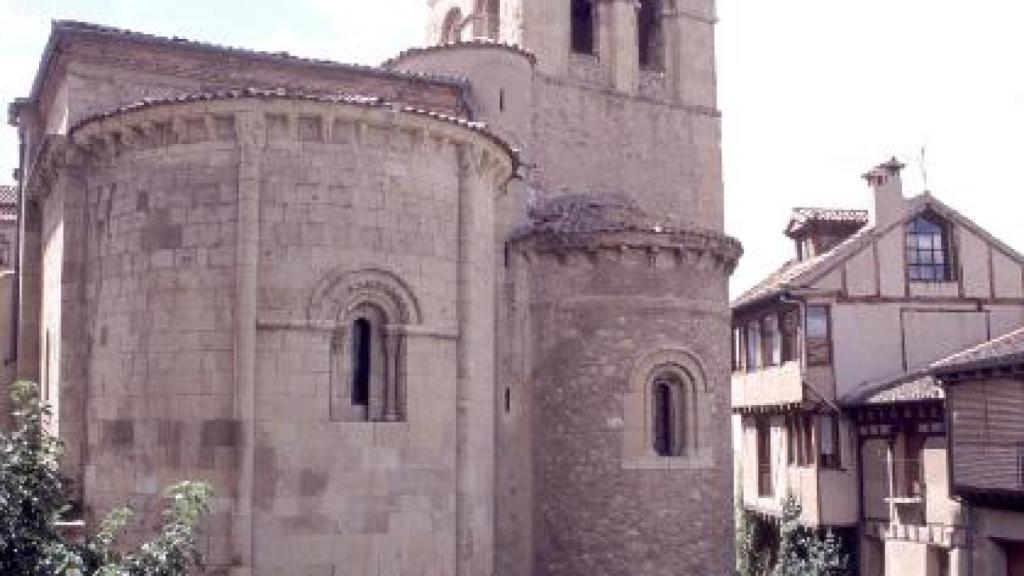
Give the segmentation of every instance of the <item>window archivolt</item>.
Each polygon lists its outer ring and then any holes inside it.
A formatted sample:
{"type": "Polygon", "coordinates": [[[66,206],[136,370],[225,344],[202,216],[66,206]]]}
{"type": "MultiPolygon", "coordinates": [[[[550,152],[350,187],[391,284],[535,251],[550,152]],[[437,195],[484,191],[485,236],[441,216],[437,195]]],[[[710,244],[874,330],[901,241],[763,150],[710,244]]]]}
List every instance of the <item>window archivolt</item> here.
{"type": "Polygon", "coordinates": [[[421,323],[419,308],[409,289],[395,275],[379,270],[366,270],[354,272],[330,274],[318,284],[310,301],[308,315],[312,322],[330,327],[330,416],[332,420],[351,421],[395,421],[404,419],[406,388],[405,350],[405,326],[421,323]]]}
{"type": "Polygon", "coordinates": [[[630,391],[624,396],[625,432],[625,466],[660,467],[659,461],[682,458],[695,464],[707,459],[707,428],[709,424],[710,396],[701,364],[694,355],[682,350],[663,350],[648,355],[635,367],[630,383],[630,391]]]}

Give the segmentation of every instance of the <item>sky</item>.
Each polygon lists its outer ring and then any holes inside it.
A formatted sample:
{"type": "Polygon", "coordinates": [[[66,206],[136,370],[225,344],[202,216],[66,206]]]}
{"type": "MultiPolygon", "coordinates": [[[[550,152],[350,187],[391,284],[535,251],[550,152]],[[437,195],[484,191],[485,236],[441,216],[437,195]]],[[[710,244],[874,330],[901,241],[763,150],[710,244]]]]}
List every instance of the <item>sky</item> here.
{"type": "MultiPolygon", "coordinates": [[[[870,207],[870,193],[859,175],[893,155],[907,164],[904,179],[907,195],[929,191],[1023,253],[1024,163],[1024,35],[1018,32],[1024,17],[1024,1],[994,0],[719,0],[717,38],[719,105],[723,113],[723,147],[727,232],[743,242],[746,253],[732,280],[733,296],[792,257],[792,244],[781,234],[792,206],[870,207]]],[[[376,64],[407,47],[424,43],[427,0],[245,0],[0,0],[0,103],[28,94],[53,19],[76,19],[158,34],[355,63],[376,64]]],[[[0,183],[9,183],[17,160],[17,134],[5,124],[0,130],[0,183]]]]}

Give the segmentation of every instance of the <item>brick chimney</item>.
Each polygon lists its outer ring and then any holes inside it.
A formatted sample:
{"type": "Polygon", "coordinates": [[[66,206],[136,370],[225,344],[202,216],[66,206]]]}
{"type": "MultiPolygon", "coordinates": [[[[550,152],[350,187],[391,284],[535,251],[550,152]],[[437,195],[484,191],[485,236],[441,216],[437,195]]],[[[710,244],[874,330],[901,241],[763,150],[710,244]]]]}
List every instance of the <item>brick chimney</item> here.
{"type": "Polygon", "coordinates": [[[874,192],[873,223],[876,227],[884,227],[896,221],[903,215],[905,199],[903,193],[900,173],[905,166],[893,156],[889,161],[882,163],[863,175],[874,192]]]}

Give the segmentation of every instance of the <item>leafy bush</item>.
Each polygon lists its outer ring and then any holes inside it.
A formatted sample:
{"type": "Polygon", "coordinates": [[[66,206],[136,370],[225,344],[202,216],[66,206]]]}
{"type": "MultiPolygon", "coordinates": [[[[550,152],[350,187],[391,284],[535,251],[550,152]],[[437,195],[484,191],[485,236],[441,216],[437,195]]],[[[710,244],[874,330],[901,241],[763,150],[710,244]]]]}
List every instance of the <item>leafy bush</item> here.
{"type": "Polygon", "coordinates": [[[69,482],[60,474],[59,464],[62,448],[61,443],[47,432],[46,425],[50,415],[49,407],[39,402],[37,385],[27,382],[18,382],[13,386],[14,426],[12,432],[0,432],[0,573],[23,576],[183,576],[193,568],[202,566],[202,559],[195,533],[198,522],[209,510],[212,493],[211,486],[200,482],[183,482],[170,487],[165,494],[167,501],[156,536],[135,549],[122,551],[116,542],[133,516],[128,508],[115,509],[105,518],[96,534],[82,542],[70,541],[58,529],[57,524],[70,511],[69,482]]]}

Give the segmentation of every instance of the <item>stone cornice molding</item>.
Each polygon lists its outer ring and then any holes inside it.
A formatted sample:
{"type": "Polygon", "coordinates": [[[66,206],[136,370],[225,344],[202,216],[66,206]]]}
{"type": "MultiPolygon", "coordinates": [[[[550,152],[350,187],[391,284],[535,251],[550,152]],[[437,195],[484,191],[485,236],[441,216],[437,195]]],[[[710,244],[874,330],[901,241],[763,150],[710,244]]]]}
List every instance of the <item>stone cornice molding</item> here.
{"type": "Polygon", "coordinates": [[[608,261],[612,262],[621,261],[633,253],[639,253],[653,265],[666,260],[675,263],[692,263],[703,269],[720,269],[729,275],[733,272],[742,253],[742,247],[737,240],[720,233],[703,230],[663,230],[655,228],[650,230],[634,229],[560,232],[547,230],[529,231],[510,240],[510,244],[518,249],[528,260],[539,257],[553,257],[565,262],[573,254],[585,256],[591,262],[608,261]]]}
{"type": "Polygon", "coordinates": [[[184,144],[216,144],[238,146],[240,137],[252,144],[259,142],[279,144],[283,142],[361,145],[368,128],[384,129],[390,146],[402,132],[419,146],[448,143],[467,146],[475,152],[475,167],[488,175],[499,185],[511,178],[517,166],[516,153],[511,147],[480,124],[421,110],[392,105],[375,98],[334,97],[329,98],[276,91],[246,90],[143,102],[86,119],[70,131],[70,142],[83,157],[103,161],[128,150],[144,150],[184,144]],[[261,114],[262,119],[246,122],[244,129],[238,118],[261,114]],[[264,130],[262,135],[251,134],[251,130],[264,130]]]}

